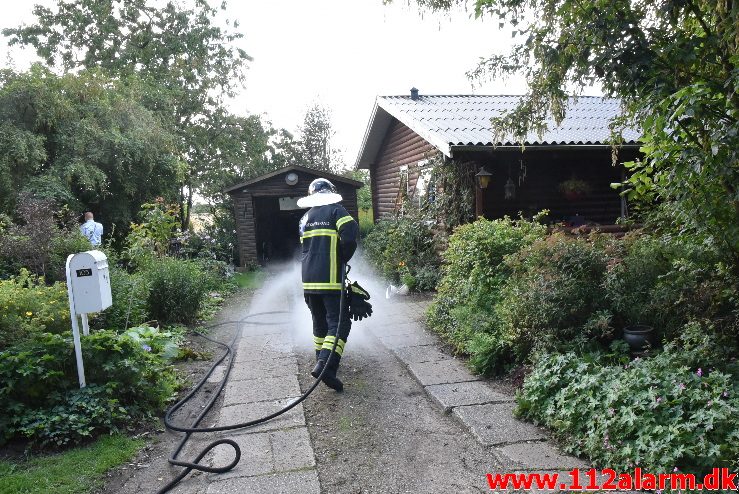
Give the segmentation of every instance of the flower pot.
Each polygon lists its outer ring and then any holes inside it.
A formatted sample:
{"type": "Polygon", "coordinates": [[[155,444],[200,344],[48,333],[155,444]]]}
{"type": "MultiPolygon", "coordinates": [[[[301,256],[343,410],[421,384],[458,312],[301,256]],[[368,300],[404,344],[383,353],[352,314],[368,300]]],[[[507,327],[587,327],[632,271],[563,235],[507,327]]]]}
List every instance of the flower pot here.
{"type": "Polygon", "coordinates": [[[573,190],[571,191],[564,191],[563,194],[566,200],[571,201],[578,201],[586,197],[586,193],[583,191],[573,190]]]}
{"type": "Polygon", "coordinates": [[[634,325],[628,326],[623,329],[624,339],[632,350],[636,352],[642,351],[646,349],[648,345],[654,347],[658,344],[659,340],[656,332],[652,326],[638,324],[634,325]]]}

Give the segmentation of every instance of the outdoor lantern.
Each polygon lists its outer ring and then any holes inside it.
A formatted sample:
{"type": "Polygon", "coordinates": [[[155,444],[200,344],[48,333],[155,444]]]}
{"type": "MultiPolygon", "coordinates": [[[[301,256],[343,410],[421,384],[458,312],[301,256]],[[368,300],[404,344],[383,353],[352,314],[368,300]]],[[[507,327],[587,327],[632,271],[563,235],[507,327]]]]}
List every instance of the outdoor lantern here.
{"type": "Polygon", "coordinates": [[[507,200],[511,200],[515,198],[515,185],[510,177],[509,177],[504,187],[504,198],[507,200]]]}
{"type": "Polygon", "coordinates": [[[486,189],[491,181],[492,174],[486,170],[483,165],[480,170],[475,176],[477,180],[477,183],[480,189],[486,189]]]}

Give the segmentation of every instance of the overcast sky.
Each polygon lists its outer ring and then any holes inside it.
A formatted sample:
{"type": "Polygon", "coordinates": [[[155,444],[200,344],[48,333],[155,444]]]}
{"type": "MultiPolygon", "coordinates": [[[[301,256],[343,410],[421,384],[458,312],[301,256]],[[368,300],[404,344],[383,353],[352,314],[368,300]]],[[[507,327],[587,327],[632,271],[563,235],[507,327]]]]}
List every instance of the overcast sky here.
{"type": "MultiPolygon", "coordinates": [[[[413,85],[423,94],[522,94],[526,89],[520,79],[471,84],[464,73],[476,66],[478,59],[491,53],[506,51],[511,42],[510,30],[499,30],[497,20],[482,21],[471,18],[471,13],[459,11],[448,14],[420,14],[415,5],[409,5],[407,0],[397,0],[387,7],[378,0],[230,0],[227,16],[240,22],[239,31],[246,35],[241,45],[254,59],[247,73],[246,89],[231,104],[232,112],[264,114],[275,126],[296,132],[307,108],[316,101],[331,109],[333,125],[336,131],[334,146],[341,150],[348,165],[353,165],[377,95],[405,95],[413,85]]],[[[0,29],[32,21],[31,9],[34,3],[53,5],[53,0],[31,1],[3,1],[0,29]]],[[[0,53],[7,51],[19,69],[35,60],[33,53],[16,49],[10,50],[2,38],[0,53]]]]}

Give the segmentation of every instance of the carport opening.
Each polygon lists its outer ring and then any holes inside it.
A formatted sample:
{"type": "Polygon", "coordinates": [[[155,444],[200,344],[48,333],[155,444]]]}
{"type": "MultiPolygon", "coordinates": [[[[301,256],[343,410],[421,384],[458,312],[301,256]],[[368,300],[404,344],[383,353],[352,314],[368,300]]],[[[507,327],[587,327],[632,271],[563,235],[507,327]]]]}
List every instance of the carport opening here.
{"type": "Polygon", "coordinates": [[[266,197],[254,197],[254,209],[256,213],[256,230],[257,252],[259,261],[264,264],[273,261],[287,261],[297,257],[300,249],[299,236],[299,221],[305,211],[297,207],[297,198],[268,196],[266,197]]]}

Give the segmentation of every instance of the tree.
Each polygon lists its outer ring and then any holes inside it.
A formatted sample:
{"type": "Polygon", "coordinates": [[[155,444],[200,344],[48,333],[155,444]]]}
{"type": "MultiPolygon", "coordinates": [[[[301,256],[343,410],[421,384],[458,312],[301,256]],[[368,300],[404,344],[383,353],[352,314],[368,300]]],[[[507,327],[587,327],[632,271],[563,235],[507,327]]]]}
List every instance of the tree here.
{"type": "Polygon", "coordinates": [[[364,170],[359,169],[355,170],[348,170],[343,173],[344,176],[361,182],[365,185],[357,190],[357,205],[359,210],[368,210],[372,208],[371,183],[369,170],[364,170]]]}
{"type": "Polygon", "coordinates": [[[140,85],[132,79],[125,84],[108,78],[97,71],[82,71],[78,74],[57,75],[36,64],[28,73],[18,73],[8,70],[0,71],[0,188],[0,212],[13,213],[19,193],[26,192],[67,205],[78,212],[90,207],[107,226],[114,223],[125,227],[134,218],[141,204],[159,195],[174,197],[170,183],[176,182],[180,165],[175,153],[175,137],[162,126],[158,117],[143,106],[149,85],[140,85]]]}
{"type": "MultiPolygon", "coordinates": [[[[145,106],[154,111],[176,134],[177,153],[187,166],[182,175],[182,210],[189,211],[194,193],[202,185],[198,180],[208,175],[207,169],[218,159],[223,133],[223,101],[243,85],[244,73],[249,56],[234,44],[243,36],[215,25],[219,10],[210,6],[206,0],[191,0],[185,3],[169,2],[160,7],[147,0],[58,0],[55,11],[38,5],[34,7],[36,24],[3,30],[3,34],[10,37],[10,44],[32,45],[49,66],[71,71],[96,68],[125,82],[132,76],[147,86],[145,106]]],[[[187,214],[182,217],[183,227],[188,224],[187,214]]]]}
{"type": "MultiPolygon", "coordinates": [[[[642,129],[644,159],[627,165],[631,170],[627,193],[633,199],[662,203],[672,225],[680,232],[689,231],[721,246],[735,265],[739,266],[739,36],[739,4],[732,0],[475,0],[474,7],[476,18],[493,17],[500,19],[499,27],[508,26],[519,41],[509,53],[494,55],[484,60],[470,75],[474,77],[500,77],[522,73],[528,81],[528,93],[517,108],[493,122],[497,133],[510,133],[519,139],[531,130],[543,131],[546,115],[553,115],[558,123],[565,116],[569,87],[578,92],[588,85],[598,83],[607,95],[622,98],[626,115],[613,125],[617,137],[619,127],[630,124],[642,129]]],[[[416,0],[423,8],[448,9],[457,4],[468,4],[463,0],[416,0]]]]}
{"type": "Polygon", "coordinates": [[[299,144],[300,159],[303,166],[333,173],[339,172],[343,165],[339,155],[336,150],[332,148],[331,141],[335,133],[332,127],[330,111],[319,104],[314,104],[306,112],[300,131],[301,136],[299,144]]]}

